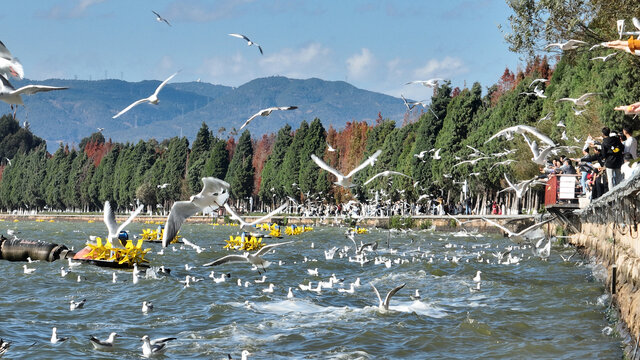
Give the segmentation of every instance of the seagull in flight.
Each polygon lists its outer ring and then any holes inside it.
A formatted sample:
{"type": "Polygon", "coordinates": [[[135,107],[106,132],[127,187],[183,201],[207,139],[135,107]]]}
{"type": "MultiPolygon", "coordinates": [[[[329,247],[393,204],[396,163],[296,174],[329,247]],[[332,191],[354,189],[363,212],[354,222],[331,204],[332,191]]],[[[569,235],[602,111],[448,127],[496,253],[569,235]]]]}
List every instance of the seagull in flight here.
{"type": "Polygon", "coordinates": [[[111,118],[117,118],[125,113],[134,107],[140,104],[147,102],[156,105],[159,103],[158,94],[167,83],[174,77],[178,74],[178,71],[169,77],[158,86],[153,94],[146,98],[141,99],[136,101],[128,106],[117,114],[111,118]]]}
{"type": "Polygon", "coordinates": [[[523,125],[515,125],[517,126],[510,127],[502,130],[497,133],[489,138],[485,143],[485,144],[496,138],[500,136],[505,136],[509,139],[512,139],[513,133],[522,134],[528,132],[534,135],[547,144],[553,147],[555,144],[550,138],[531,126],[523,125]]]}
{"type": "MultiPolygon", "coordinates": [[[[216,260],[212,262],[207,263],[201,266],[215,266],[227,263],[242,263],[247,262],[257,267],[255,268],[261,267],[265,272],[266,270],[265,268],[269,266],[270,262],[263,259],[261,256],[266,254],[275,247],[282,245],[288,244],[294,241],[288,241],[284,242],[266,245],[259,250],[253,254],[249,253],[246,253],[242,255],[238,255],[234,254],[225,256],[216,260]]],[[[258,271],[260,273],[259,268],[258,271]]]]}
{"type": "Polygon", "coordinates": [[[45,92],[59,90],[65,90],[69,87],[57,87],[41,85],[27,85],[17,89],[12,85],[4,75],[0,74],[0,100],[12,105],[24,105],[21,95],[31,95],[40,92],[45,92]]]}
{"type": "Polygon", "coordinates": [[[427,153],[431,151],[428,150],[423,150],[425,151],[422,151],[418,154],[414,154],[413,156],[418,158],[422,160],[427,153]]]}
{"type": "Polygon", "coordinates": [[[115,332],[111,332],[109,336],[106,340],[100,340],[93,336],[90,336],[89,340],[95,349],[104,350],[108,350],[113,348],[115,339],[117,337],[121,337],[115,332]]]}
{"type": "Polygon", "coordinates": [[[382,150],[378,150],[361,164],[345,176],[335,169],[326,164],[323,160],[319,158],[314,154],[311,155],[312,160],[321,168],[327,171],[336,176],[337,180],[334,184],[347,188],[355,186],[352,181],[352,177],[358,172],[370,165],[373,166],[378,156],[381,154],[382,150]]]}
{"type": "Polygon", "coordinates": [[[328,147],[327,151],[331,152],[335,152],[337,150],[331,146],[327,141],[326,143],[328,147]]]}
{"type": "Polygon", "coordinates": [[[572,107],[572,109],[574,113],[574,115],[579,116],[588,109],[585,109],[579,110],[574,107],[572,107]]]}
{"type": "Polygon", "coordinates": [[[104,128],[97,128],[98,132],[103,132],[104,130],[104,128]]]}
{"type": "Polygon", "coordinates": [[[569,101],[573,102],[575,106],[583,106],[587,105],[590,101],[585,99],[589,98],[589,97],[602,94],[603,93],[586,93],[577,98],[563,98],[556,100],[556,102],[569,101]]]}
{"type": "Polygon", "coordinates": [[[19,79],[23,79],[24,75],[23,67],[19,60],[13,56],[3,43],[0,40],[0,74],[10,75],[15,77],[19,79]]]}
{"type": "Polygon", "coordinates": [[[571,39],[566,42],[562,43],[552,43],[547,45],[544,49],[547,50],[552,47],[557,47],[563,51],[576,49],[577,48],[582,45],[587,44],[586,42],[578,40],[571,39]]]}
{"type": "Polygon", "coordinates": [[[550,120],[552,115],[553,115],[553,112],[549,112],[549,113],[537,121],[539,122],[546,121],[546,120],[550,120]]]}
{"type": "Polygon", "coordinates": [[[534,79],[530,84],[529,87],[533,86],[535,84],[540,82],[545,83],[549,82],[549,80],[544,78],[536,78],[538,79],[534,79]]]}
{"type": "Polygon", "coordinates": [[[393,175],[397,175],[409,178],[411,179],[411,177],[407,175],[400,172],[392,171],[387,171],[389,170],[378,173],[366,181],[363,185],[364,186],[368,185],[370,183],[377,178],[381,176],[389,177],[389,176],[393,175]]]}
{"type": "Polygon", "coordinates": [[[600,56],[589,59],[592,60],[603,60],[601,61],[605,62],[614,56],[615,56],[619,53],[614,53],[616,52],[609,54],[605,56],[600,56]]]}
{"type": "Polygon", "coordinates": [[[426,87],[436,87],[439,81],[444,81],[444,79],[438,78],[432,78],[434,79],[424,80],[417,80],[408,82],[403,85],[416,84],[421,84],[426,87]]]}
{"type": "Polygon", "coordinates": [[[521,242],[527,239],[527,234],[532,231],[555,219],[553,218],[549,219],[533,225],[517,233],[513,232],[507,228],[491,220],[484,217],[482,217],[483,220],[490,224],[499,228],[505,232],[510,239],[517,242],[521,242]]]}
{"type": "Polygon", "coordinates": [[[205,209],[210,208],[214,210],[225,204],[229,196],[230,185],[226,182],[216,178],[210,177],[206,177],[202,179],[204,185],[202,191],[198,194],[191,196],[190,201],[179,201],[175,202],[166,221],[162,244],[163,247],[167,247],[170,242],[174,239],[184,221],[189,217],[205,209]]]}
{"type": "Polygon", "coordinates": [[[106,201],[104,207],[104,216],[103,220],[108,230],[108,242],[110,242],[112,246],[116,247],[120,247],[124,246],[120,240],[116,241],[120,232],[132,221],[143,209],[145,205],[141,205],[133,212],[132,212],[129,218],[119,226],[117,224],[115,215],[108,200],[106,201]]]}
{"type": "Polygon", "coordinates": [[[254,45],[257,46],[261,54],[263,54],[263,51],[260,45],[252,41],[246,36],[241,34],[231,33],[227,35],[242,39],[246,41],[247,41],[247,45],[250,46],[254,45]]]}
{"type": "Polygon", "coordinates": [[[248,119],[245,122],[238,130],[241,130],[246,126],[254,119],[259,116],[268,116],[270,115],[272,111],[281,110],[293,110],[299,108],[296,106],[287,106],[285,107],[272,107],[260,110],[260,111],[253,115],[248,119]]]}
{"type": "Polygon", "coordinates": [[[523,181],[515,185],[510,181],[505,172],[504,176],[509,186],[509,187],[503,190],[501,190],[501,192],[503,191],[514,190],[516,194],[516,198],[519,199],[523,196],[524,192],[528,189],[528,185],[536,179],[534,178],[527,180],[523,181]]]}
{"type": "Polygon", "coordinates": [[[510,164],[516,161],[517,160],[510,159],[495,163],[488,169],[491,170],[495,167],[500,165],[504,165],[505,166],[510,164]]]}
{"type": "Polygon", "coordinates": [[[247,222],[243,219],[225,202],[224,207],[230,215],[232,219],[237,220],[240,224],[239,228],[242,229],[246,227],[250,227],[268,220],[272,217],[281,212],[289,206],[289,201],[286,201],[283,205],[271,212],[266,215],[255,220],[251,222],[247,222]]]}
{"type": "Polygon", "coordinates": [[[143,356],[148,358],[156,354],[160,354],[166,350],[167,341],[176,340],[176,338],[172,337],[162,338],[151,340],[148,335],[144,335],[141,339],[143,343],[142,348],[143,356]]]}
{"type": "Polygon", "coordinates": [[[462,161],[452,166],[455,167],[465,164],[469,164],[474,165],[481,160],[490,159],[491,157],[486,156],[484,157],[480,157],[470,160],[468,160],[462,161]]]}
{"type": "Polygon", "coordinates": [[[171,26],[167,19],[163,18],[161,15],[156,12],[152,10],[152,14],[153,12],[156,16],[156,20],[159,22],[164,22],[168,25],[171,26]]]}
{"type": "Polygon", "coordinates": [[[376,287],[371,283],[371,285],[378,298],[379,302],[379,307],[380,309],[389,310],[389,303],[391,299],[397,292],[403,288],[406,284],[403,283],[402,285],[396,287],[387,293],[386,298],[385,296],[384,302],[382,299],[376,287]]]}
{"type": "Polygon", "coordinates": [[[161,184],[157,185],[157,188],[162,189],[164,189],[171,185],[170,183],[163,183],[165,184],[161,184]]]}

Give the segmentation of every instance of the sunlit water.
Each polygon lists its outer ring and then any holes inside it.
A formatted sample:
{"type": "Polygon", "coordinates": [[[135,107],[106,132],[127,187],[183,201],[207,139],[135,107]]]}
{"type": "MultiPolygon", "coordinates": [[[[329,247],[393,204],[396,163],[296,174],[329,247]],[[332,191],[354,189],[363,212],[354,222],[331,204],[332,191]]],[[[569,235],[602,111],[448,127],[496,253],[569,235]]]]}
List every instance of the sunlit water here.
{"type": "MultiPolygon", "coordinates": [[[[29,276],[23,273],[23,263],[0,262],[0,310],[0,337],[14,342],[5,358],[18,359],[141,358],[141,337],[146,334],[152,337],[176,336],[163,357],[170,359],[226,359],[228,353],[238,360],[243,349],[250,351],[253,359],[365,359],[490,358],[609,359],[622,357],[619,336],[603,334],[607,301],[603,301],[604,285],[594,277],[594,268],[577,256],[565,263],[559,255],[571,255],[573,249],[554,245],[548,262],[532,256],[531,249],[515,250],[511,254],[524,258],[516,265],[500,265],[491,254],[513,244],[508,240],[492,236],[473,238],[444,233],[372,231],[356,237],[356,241],[379,241],[378,256],[392,260],[391,268],[372,262],[361,265],[335,254],[334,260],[325,260],[324,249],[349,246],[349,256],[354,256],[353,244],[344,235],[345,228],[317,228],[311,232],[281,240],[267,239],[267,243],[294,239],[294,244],[283,246],[264,257],[274,263],[267,270],[266,283],[254,283],[261,277],[246,264],[226,264],[215,268],[198,266],[229,253],[221,248],[229,234],[237,232],[235,227],[186,224],[180,234],[206,249],[200,253],[174,244],[159,256],[160,244],[149,244],[151,264],[172,268],[171,276],[154,277],[152,272],[133,285],[131,271],[116,270],[119,282],[112,284],[112,270],[84,264],[73,268],[70,275],[61,278],[60,269],[66,262],[28,264],[37,271],[29,276]],[[112,330],[122,335],[112,353],[94,350],[88,340],[90,335],[105,339],[112,330]],[[402,283],[407,285],[392,298],[390,311],[378,310],[378,300],[369,283],[374,283],[384,297],[387,291],[402,283]],[[333,273],[344,282],[319,293],[300,290],[299,285],[327,281],[333,273]],[[52,326],[57,326],[59,336],[70,336],[68,341],[54,345],[49,342],[52,326]],[[470,292],[477,269],[483,272],[481,292],[470,292]],[[84,309],[69,311],[69,299],[88,299],[84,309]],[[219,274],[230,273],[232,277],[223,283],[214,283],[209,275],[212,270],[219,274]],[[358,276],[362,284],[352,295],[337,290],[348,287],[358,276]],[[180,281],[188,274],[204,279],[186,288],[180,281]],[[156,309],[147,315],[141,313],[142,300],[152,301],[156,309]],[[273,293],[263,293],[270,282],[276,286],[273,293]],[[420,290],[421,300],[410,299],[416,289],[420,290]],[[237,279],[250,282],[249,287],[237,286],[237,279]],[[288,287],[293,288],[294,299],[287,299],[288,287]],[[309,275],[306,269],[316,269],[320,276],[309,275]],[[483,263],[477,260],[478,252],[483,252],[483,263]],[[186,272],[185,263],[196,267],[186,272]],[[453,256],[460,258],[457,264],[450,261],[453,256]],[[397,254],[387,250],[387,239],[390,246],[397,254]]],[[[6,234],[6,229],[19,229],[21,237],[63,243],[77,250],[83,246],[88,234],[105,235],[103,223],[70,223],[0,222],[0,233],[6,234]]],[[[133,224],[129,228],[134,233],[156,225],[133,224]]],[[[367,257],[372,260],[377,256],[371,252],[367,257]]]]}

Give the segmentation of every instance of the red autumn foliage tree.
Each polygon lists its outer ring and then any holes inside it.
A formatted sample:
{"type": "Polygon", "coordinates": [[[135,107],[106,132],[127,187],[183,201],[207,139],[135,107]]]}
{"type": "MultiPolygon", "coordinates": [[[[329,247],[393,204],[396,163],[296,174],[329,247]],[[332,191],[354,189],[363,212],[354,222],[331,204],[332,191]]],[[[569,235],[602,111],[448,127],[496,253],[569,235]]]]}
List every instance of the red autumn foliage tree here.
{"type": "Polygon", "coordinates": [[[254,186],[253,195],[257,195],[260,189],[261,180],[262,180],[261,176],[267,157],[271,154],[275,140],[276,134],[272,133],[268,135],[265,133],[259,141],[252,140],[253,146],[254,151],[252,161],[252,165],[254,168],[254,186]]]}
{"type": "Polygon", "coordinates": [[[228,151],[229,157],[229,162],[230,162],[232,158],[237,144],[236,143],[234,138],[232,137],[230,137],[227,141],[226,150],[228,151]]]}
{"type": "Polygon", "coordinates": [[[452,92],[451,95],[452,98],[454,98],[458,96],[461,92],[461,89],[459,87],[455,87],[452,92]]]}
{"type": "Polygon", "coordinates": [[[93,160],[94,166],[98,167],[103,157],[113,148],[113,144],[110,138],[109,141],[104,143],[96,141],[89,141],[85,146],[84,151],[88,158],[93,160]]]}

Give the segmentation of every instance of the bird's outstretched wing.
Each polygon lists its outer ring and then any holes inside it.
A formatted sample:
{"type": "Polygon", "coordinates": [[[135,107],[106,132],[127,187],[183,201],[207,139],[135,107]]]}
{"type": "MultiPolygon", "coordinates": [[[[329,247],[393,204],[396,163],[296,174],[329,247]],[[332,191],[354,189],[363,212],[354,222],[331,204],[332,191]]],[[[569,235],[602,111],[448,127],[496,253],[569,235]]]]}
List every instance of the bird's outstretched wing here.
{"type": "Polygon", "coordinates": [[[201,265],[205,267],[211,266],[215,266],[227,263],[236,263],[247,262],[247,257],[242,255],[228,255],[211,262],[201,265]]]}
{"type": "Polygon", "coordinates": [[[346,177],[349,178],[353,176],[356,173],[360,171],[370,165],[373,166],[378,157],[381,154],[382,150],[378,150],[373,154],[365,161],[349,173],[348,173],[346,177]]]}
{"type": "Polygon", "coordinates": [[[261,116],[264,111],[269,109],[263,109],[265,110],[261,110],[253,115],[248,119],[243,124],[238,130],[241,130],[246,126],[254,119],[259,116],[261,116]]]}
{"type": "Polygon", "coordinates": [[[331,173],[337,177],[339,178],[344,176],[339,172],[327,164],[321,159],[314,154],[311,154],[311,159],[321,168],[331,173]]]}
{"type": "Polygon", "coordinates": [[[40,92],[45,92],[59,90],[65,90],[69,88],[67,87],[59,87],[39,85],[27,85],[18,89],[13,92],[13,95],[31,95],[40,92]]]}
{"type": "Polygon", "coordinates": [[[484,217],[482,217],[483,220],[490,224],[499,228],[508,234],[509,238],[510,237],[516,234],[512,232],[512,231],[501,225],[491,220],[484,217]]]}
{"type": "Polygon", "coordinates": [[[115,215],[109,201],[106,201],[104,207],[104,222],[107,227],[109,235],[109,238],[119,235],[117,230],[118,228],[116,220],[115,215]]]}
{"type": "Polygon", "coordinates": [[[386,297],[385,298],[383,305],[386,308],[384,309],[388,309],[391,298],[400,290],[406,285],[404,282],[403,284],[396,287],[390,291],[388,293],[386,297]]]}
{"type": "Polygon", "coordinates": [[[138,214],[143,210],[144,206],[145,205],[141,205],[133,212],[132,212],[129,218],[119,226],[117,230],[116,235],[120,233],[125,227],[131,223],[138,214]]]}
{"type": "Polygon", "coordinates": [[[288,242],[284,242],[266,245],[264,246],[258,251],[253,255],[255,256],[261,256],[265,254],[270,250],[275,247],[288,244],[293,243],[293,241],[286,241],[288,242]]]}
{"type": "Polygon", "coordinates": [[[379,306],[383,306],[383,302],[381,297],[376,287],[371,283],[370,283],[379,301],[379,306]]]}
{"type": "Polygon", "coordinates": [[[245,35],[233,33],[229,33],[228,35],[234,37],[244,39],[246,41],[250,42],[251,40],[247,37],[245,35]]]}
{"type": "Polygon", "coordinates": [[[134,107],[145,102],[149,102],[149,100],[148,98],[144,98],[136,101],[128,106],[117,114],[112,117],[113,119],[117,118],[127,112],[134,107]]]}
{"type": "Polygon", "coordinates": [[[534,230],[549,222],[554,220],[556,218],[554,217],[541,222],[535,224],[526,228],[518,233],[517,234],[518,236],[522,236],[528,233],[529,232],[534,230]]]}
{"type": "Polygon", "coordinates": [[[172,78],[176,76],[179,72],[176,72],[170,76],[159,85],[156,89],[154,93],[155,96],[157,97],[157,96],[162,89],[172,78]]]}
{"type": "Polygon", "coordinates": [[[180,229],[181,226],[187,218],[202,210],[190,201],[176,201],[172,207],[169,215],[165,224],[162,246],[165,247],[174,239],[180,229]]]}

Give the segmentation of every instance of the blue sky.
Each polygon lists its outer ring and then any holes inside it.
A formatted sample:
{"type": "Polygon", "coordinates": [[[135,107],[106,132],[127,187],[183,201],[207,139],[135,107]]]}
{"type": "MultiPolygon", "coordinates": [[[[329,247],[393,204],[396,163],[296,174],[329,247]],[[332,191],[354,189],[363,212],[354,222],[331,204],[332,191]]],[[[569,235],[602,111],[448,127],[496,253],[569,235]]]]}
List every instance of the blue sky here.
{"type": "Polygon", "coordinates": [[[200,80],[216,84],[238,86],[255,78],[276,75],[298,78],[316,77],[327,80],[344,80],[360,88],[419,100],[430,98],[431,92],[419,85],[402,86],[409,81],[440,77],[451,79],[455,87],[479,81],[485,87],[494,84],[507,66],[514,70],[519,62],[517,55],[509,52],[497,25],[506,24],[510,11],[503,0],[421,0],[370,1],[362,0],[271,0],[40,0],[18,1],[4,1],[0,18],[4,29],[1,40],[23,63],[26,77],[40,80],[49,78],[88,79],[121,78],[128,81],[151,79],[162,80],[175,71],[182,69],[175,82],[200,80]],[[263,46],[264,55],[260,55],[257,48],[247,46],[243,40],[231,37],[227,33],[242,33],[263,46]],[[155,10],[170,21],[172,26],[157,22],[151,10],[155,10]]]}

